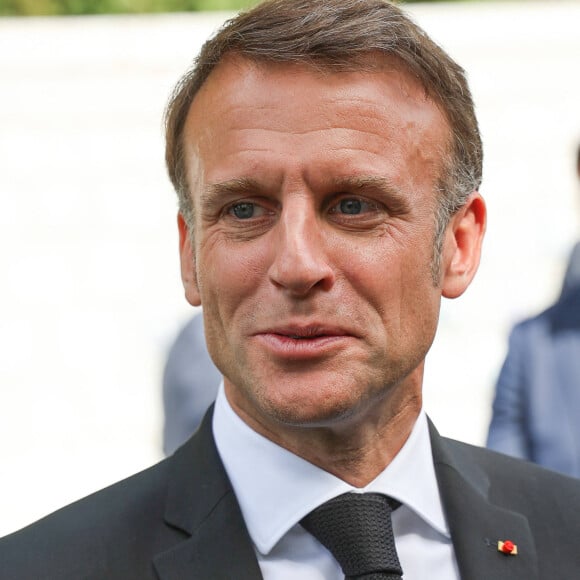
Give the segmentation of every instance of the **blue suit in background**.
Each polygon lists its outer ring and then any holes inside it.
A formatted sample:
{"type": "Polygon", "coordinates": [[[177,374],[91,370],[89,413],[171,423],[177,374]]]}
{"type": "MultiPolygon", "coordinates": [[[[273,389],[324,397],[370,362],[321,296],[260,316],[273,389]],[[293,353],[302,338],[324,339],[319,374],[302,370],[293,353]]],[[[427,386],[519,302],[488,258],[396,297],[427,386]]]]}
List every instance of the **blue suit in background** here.
{"type": "Polygon", "coordinates": [[[554,470],[580,478],[580,285],[567,286],[557,303],[537,316],[517,324],[512,331],[509,341],[509,350],[497,383],[492,418],[488,435],[487,446],[495,450],[532,461],[554,470]]]}
{"type": "Polygon", "coordinates": [[[170,349],[163,374],[163,403],[164,411],[163,450],[166,456],[171,454],[189,438],[199,425],[207,409],[215,399],[222,377],[210,358],[206,345],[203,322],[203,316],[199,313],[179,333],[170,349]]]}
{"type": "Polygon", "coordinates": [[[580,242],[577,242],[574,246],[571,252],[567,266],[562,287],[561,298],[565,296],[576,288],[580,286],[580,242]]]}

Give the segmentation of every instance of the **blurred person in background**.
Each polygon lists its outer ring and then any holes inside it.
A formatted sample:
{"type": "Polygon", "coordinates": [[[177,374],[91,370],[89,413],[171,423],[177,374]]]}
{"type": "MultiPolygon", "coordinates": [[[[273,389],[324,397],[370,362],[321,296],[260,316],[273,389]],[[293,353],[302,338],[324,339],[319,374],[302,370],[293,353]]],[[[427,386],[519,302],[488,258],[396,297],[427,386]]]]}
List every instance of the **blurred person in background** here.
{"type": "Polygon", "coordinates": [[[164,411],[163,448],[165,455],[170,455],[190,437],[198,427],[207,409],[215,400],[222,377],[209,355],[205,339],[202,314],[197,314],[181,329],[170,348],[163,373],[163,407],[164,411]]]}
{"type": "MultiPolygon", "coordinates": [[[[540,314],[516,324],[510,333],[508,352],[496,384],[492,415],[486,445],[491,449],[534,462],[551,469],[575,477],[580,476],[580,242],[574,246],[568,263],[560,297],[555,304],[540,314]]],[[[580,185],[580,145],[576,157],[576,171],[580,185]]]]}
{"type": "MultiPolygon", "coordinates": [[[[562,297],[570,291],[579,286],[580,286],[580,240],[574,246],[571,252],[564,277],[561,295],[562,297]]],[[[576,175],[578,179],[578,193],[580,198],[580,144],[579,142],[576,153],[576,175]]]]}

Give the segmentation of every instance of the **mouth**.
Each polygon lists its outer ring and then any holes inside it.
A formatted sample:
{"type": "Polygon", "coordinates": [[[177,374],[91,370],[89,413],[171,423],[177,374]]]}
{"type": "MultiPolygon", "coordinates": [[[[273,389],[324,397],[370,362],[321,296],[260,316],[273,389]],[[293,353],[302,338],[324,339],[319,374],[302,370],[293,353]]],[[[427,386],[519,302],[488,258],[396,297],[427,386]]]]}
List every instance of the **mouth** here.
{"type": "Polygon", "coordinates": [[[319,325],[280,327],[270,328],[256,334],[255,337],[272,357],[291,360],[302,360],[318,358],[328,356],[343,348],[356,337],[342,328],[319,325]]]}
{"type": "Polygon", "coordinates": [[[341,327],[321,324],[310,324],[306,325],[293,325],[274,327],[266,329],[263,334],[274,334],[296,340],[305,340],[329,337],[346,336],[350,336],[351,332],[341,327]]]}
{"type": "Polygon", "coordinates": [[[306,340],[313,339],[330,336],[337,336],[342,335],[345,333],[336,331],[330,332],[326,331],[315,328],[307,328],[299,331],[274,331],[274,333],[283,336],[296,340],[306,340]]]}

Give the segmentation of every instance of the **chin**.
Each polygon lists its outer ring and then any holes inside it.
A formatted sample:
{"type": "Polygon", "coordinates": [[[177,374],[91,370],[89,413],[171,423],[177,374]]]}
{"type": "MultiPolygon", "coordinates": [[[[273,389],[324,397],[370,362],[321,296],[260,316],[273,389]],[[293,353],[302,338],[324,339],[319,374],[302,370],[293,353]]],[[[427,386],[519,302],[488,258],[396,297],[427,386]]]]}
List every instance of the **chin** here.
{"type": "Polygon", "coordinates": [[[294,397],[290,400],[270,399],[263,400],[261,406],[264,413],[276,422],[287,426],[304,427],[320,427],[331,426],[353,417],[360,408],[360,401],[352,396],[351,390],[346,397],[338,397],[335,391],[331,397],[324,397],[319,392],[317,397],[312,397],[312,391],[308,397],[300,398],[294,397]]]}

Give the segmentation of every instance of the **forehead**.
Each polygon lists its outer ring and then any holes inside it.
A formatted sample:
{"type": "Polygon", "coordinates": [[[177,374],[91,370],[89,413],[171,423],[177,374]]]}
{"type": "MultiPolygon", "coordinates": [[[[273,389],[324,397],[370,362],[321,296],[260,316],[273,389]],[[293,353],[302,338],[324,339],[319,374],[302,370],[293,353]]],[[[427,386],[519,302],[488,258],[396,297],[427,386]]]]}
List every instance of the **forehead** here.
{"type": "Polygon", "coordinates": [[[445,117],[436,103],[428,97],[422,85],[395,60],[382,60],[362,70],[327,71],[303,64],[256,62],[230,55],[216,67],[194,99],[187,118],[184,134],[186,161],[190,168],[200,161],[207,166],[220,162],[230,154],[252,151],[256,157],[274,152],[290,151],[306,160],[314,156],[324,161],[320,148],[333,149],[335,156],[346,156],[351,149],[354,159],[362,160],[361,151],[376,156],[387,156],[407,165],[404,169],[411,177],[414,172],[435,174],[439,172],[442,154],[447,151],[450,133],[445,117]]]}
{"type": "Polygon", "coordinates": [[[284,101],[286,106],[291,105],[290,98],[306,91],[321,93],[340,86],[346,101],[348,94],[348,86],[352,85],[353,93],[364,83],[367,90],[379,99],[388,89],[389,84],[406,97],[406,105],[411,107],[424,106],[427,102],[439,110],[439,105],[429,98],[424,87],[413,73],[408,72],[404,64],[400,59],[371,52],[349,64],[342,65],[338,68],[328,65],[321,65],[298,62],[274,62],[251,60],[234,53],[226,55],[215,67],[199,90],[190,107],[190,112],[203,106],[204,114],[214,111],[218,114],[219,105],[229,106],[238,104],[242,105],[249,97],[255,105],[259,103],[255,98],[261,96],[269,99],[277,93],[284,101]],[[221,99],[215,100],[216,89],[220,94],[221,99]],[[264,87],[269,89],[262,93],[264,87]],[[211,95],[208,101],[206,95],[211,95]]]}

